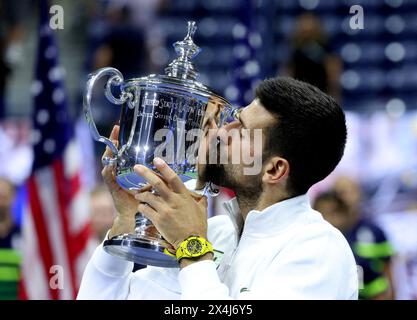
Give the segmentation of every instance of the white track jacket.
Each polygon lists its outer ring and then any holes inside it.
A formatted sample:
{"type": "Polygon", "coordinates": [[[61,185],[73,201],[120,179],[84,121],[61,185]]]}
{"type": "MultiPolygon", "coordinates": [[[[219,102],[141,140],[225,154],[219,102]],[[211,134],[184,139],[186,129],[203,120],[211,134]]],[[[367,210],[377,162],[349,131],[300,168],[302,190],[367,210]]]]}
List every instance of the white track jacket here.
{"type": "Polygon", "coordinates": [[[275,204],[261,211],[250,211],[244,225],[235,198],[225,204],[228,214],[210,218],[208,226],[208,239],[216,250],[215,261],[205,261],[197,262],[182,269],[159,268],[150,266],[132,273],[133,263],[119,259],[106,253],[101,244],[95,251],[85,270],[77,299],[357,299],[358,284],[357,271],[354,258],[350,248],[342,234],[323,219],[320,213],[311,209],[307,195],[302,195],[275,204]]]}

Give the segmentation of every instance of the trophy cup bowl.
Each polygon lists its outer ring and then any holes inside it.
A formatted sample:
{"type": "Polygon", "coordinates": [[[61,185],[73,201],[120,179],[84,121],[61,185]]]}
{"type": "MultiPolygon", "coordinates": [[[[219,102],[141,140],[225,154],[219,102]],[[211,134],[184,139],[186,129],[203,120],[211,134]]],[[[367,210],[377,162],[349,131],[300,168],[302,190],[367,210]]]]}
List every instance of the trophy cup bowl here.
{"type": "MultiPolygon", "coordinates": [[[[156,156],[163,158],[184,182],[197,177],[196,167],[197,155],[202,130],[210,118],[214,119],[219,127],[235,110],[227,101],[196,80],[198,76],[191,61],[201,50],[195,45],[192,38],[196,29],[195,22],[189,21],[188,32],[184,40],[174,43],[178,57],[165,68],[165,75],[151,75],[144,77],[124,80],[123,75],[115,68],[102,68],[89,75],[84,97],[84,113],[94,140],[106,144],[111,150],[114,156],[103,159],[103,165],[115,166],[116,182],[126,190],[137,190],[146,185],[146,181],[132,170],[137,163],[154,169],[153,160],[156,156]],[[97,81],[104,77],[108,77],[104,94],[112,104],[121,105],[119,141],[119,149],[107,138],[100,135],[93,120],[91,105],[93,89],[97,81]],[[112,87],[117,87],[120,93],[116,98],[112,92],[112,87]]],[[[104,250],[111,254],[136,263],[162,267],[179,267],[176,258],[165,249],[170,246],[163,238],[149,220],[138,212],[135,218],[135,232],[131,234],[123,234],[104,241],[104,250]]]]}

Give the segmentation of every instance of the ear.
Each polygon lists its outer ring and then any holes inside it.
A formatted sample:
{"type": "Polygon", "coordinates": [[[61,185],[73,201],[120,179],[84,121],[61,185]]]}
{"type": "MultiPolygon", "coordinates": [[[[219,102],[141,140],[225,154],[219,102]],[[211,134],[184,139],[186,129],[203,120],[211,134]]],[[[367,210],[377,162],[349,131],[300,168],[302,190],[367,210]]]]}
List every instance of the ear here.
{"type": "Polygon", "coordinates": [[[264,173],[262,179],[263,182],[269,184],[275,184],[282,183],[289,177],[290,167],[288,161],[285,159],[277,156],[271,158],[265,163],[264,168],[264,173]]]}

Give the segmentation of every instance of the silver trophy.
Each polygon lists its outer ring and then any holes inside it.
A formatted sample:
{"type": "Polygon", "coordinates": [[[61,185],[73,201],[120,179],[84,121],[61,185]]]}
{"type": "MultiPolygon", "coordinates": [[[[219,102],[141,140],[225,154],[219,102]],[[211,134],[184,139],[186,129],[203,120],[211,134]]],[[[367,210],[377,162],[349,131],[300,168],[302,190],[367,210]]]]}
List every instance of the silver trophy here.
{"type": "MultiPolygon", "coordinates": [[[[153,160],[156,156],[163,158],[184,182],[196,178],[196,157],[202,130],[210,118],[215,120],[218,126],[222,125],[226,119],[231,117],[235,111],[228,101],[211,91],[208,87],[197,81],[197,73],[192,62],[193,58],[200,52],[200,48],[193,42],[193,36],[196,30],[195,22],[189,21],[187,35],[183,40],[173,44],[178,57],[167,66],[164,75],[153,75],[125,80],[119,70],[112,68],[102,68],[89,75],[84,97],[84,113],[94,139],[107,145],[115,157],[103,159],[103,164],[115,166],[117,183],[128,191],[142,188],[147,183],[141,177],[134,173],[133,168],[138,163],[154,169],[153,160]],[[91,102],[93,89],[97,81],[103,77],[108,77],[104,94],[111,103],[121,106],[119,142],[119,149],[107,138],[100,135],[92,117],[91,102]],[[112,92],[112,87],[121,91],[119,97],[115,97],[112,92]]],[[[164,267],[179,267],[176,259],[165,250],[170,246],[147,218],[140,213],[136,213],[135,233],[118,235],[104,242],[104,249],[111,254],[136,263],[164,267]]],[[[206,186],[210,190],[210,183],[206,186]]]]}

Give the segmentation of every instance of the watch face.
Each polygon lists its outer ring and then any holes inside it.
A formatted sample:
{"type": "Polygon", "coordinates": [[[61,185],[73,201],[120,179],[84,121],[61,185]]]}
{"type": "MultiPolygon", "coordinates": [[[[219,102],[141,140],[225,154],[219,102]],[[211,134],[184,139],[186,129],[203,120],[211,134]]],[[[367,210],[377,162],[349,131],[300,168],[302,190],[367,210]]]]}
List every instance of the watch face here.
{"type": "Polygon", "coordinates": [[[201,252],[202,250],[202,243],[197,239],[190,239],[187,244],[187,251],[191,254],[196,254],[201,252]]]}

